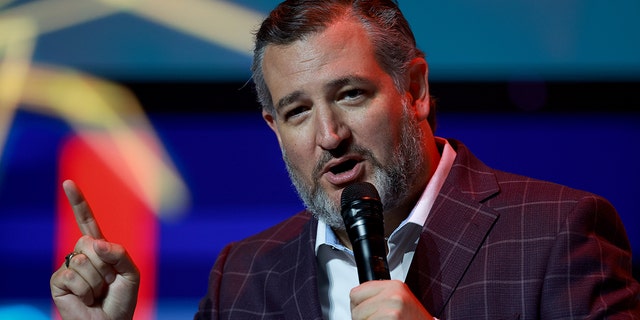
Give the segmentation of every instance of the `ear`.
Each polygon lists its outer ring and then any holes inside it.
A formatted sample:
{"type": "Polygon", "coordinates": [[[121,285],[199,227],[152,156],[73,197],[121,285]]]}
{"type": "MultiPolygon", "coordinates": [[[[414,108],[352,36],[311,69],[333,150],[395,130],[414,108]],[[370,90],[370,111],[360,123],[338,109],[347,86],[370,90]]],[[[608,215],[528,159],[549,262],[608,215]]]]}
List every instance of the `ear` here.
{"type": "Polygon", "coordinates": [[[410,95],[410,103],[414,108],[418,120],[426,120],[430,112],[430,99],[428,81],[428,64],[424,58],[416,58],[411,61],[409,69],[409,81],[408,92],[410,95]]]}
{"type": "Polygon", "coordinates": [[[276,135],[279,143],[281,147],[282,145],[275,117],[270,113],[264,109],[263,108],[262,115],[263,118],[267,124],[276,135]]]}

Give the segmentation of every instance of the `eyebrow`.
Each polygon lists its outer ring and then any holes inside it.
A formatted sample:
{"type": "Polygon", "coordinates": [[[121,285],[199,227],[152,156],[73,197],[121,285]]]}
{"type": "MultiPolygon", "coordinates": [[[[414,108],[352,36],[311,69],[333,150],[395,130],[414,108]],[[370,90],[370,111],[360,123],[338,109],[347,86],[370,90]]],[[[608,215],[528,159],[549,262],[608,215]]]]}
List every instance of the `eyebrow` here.
{"type": "Polygon", "coordinates": [[[298,99],[303,95],[303,92],[299,90],[293,92],[288,94],[279,100],[276,104],[276,111],[279,110],[285,106],[292,103],[298,99]]]}
{"type": "Polygon", "coordinates": [[[343,87],[350,84],[359,83],[371,84],[374,82],[366,78],[358,76],[346,76],[348,77],[339,78],[331,81],[324,86],[325,90],[331,90],[331,89],[343,87]]]}
{"type": "MultiPolygon", "coordinates": [[[[348,76],[336,79],[324,85],[324,90],[328,91],[337,88],[343,87],[347,85],[355,83],[360,83],[371,84],[374,82],[364,77],[356,76],[348,76]]],[[[293,92],[286,95],[279,100],[275,105],[276,111],[279,110],[287,105],[292,103],[297,100],[303,95],[303,91],[297,90],[293,92]]]]}

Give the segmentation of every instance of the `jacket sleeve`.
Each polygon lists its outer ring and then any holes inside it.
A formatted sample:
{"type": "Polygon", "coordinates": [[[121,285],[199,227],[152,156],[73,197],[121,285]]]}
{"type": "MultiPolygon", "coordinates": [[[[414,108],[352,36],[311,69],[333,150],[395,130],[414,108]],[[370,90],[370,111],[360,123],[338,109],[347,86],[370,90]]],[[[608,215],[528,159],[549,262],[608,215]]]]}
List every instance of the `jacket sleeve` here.
{"type": "Polygon", "coordinates": [[[541,316],[545,319],[571,318],[592,319],[640,319],[640,286],[632,275],[632,258],[630,245],[623,224],[613,206],[605,199],[595,196],[588,196],[581,199],[559,227],[556,240],[549,260],[543,288],[541,307],[541,316]]]}
{"type": "Polygon", "coordinates": [[[194,317],[195,320],[203,320],[208,319],[215,320],[219,319],[220,295],[220,291],[221,281],[226,261],[233,244],[229,244],[220,253],[210,273],[207,295],[200,301],[198,310],[194,317]]]}

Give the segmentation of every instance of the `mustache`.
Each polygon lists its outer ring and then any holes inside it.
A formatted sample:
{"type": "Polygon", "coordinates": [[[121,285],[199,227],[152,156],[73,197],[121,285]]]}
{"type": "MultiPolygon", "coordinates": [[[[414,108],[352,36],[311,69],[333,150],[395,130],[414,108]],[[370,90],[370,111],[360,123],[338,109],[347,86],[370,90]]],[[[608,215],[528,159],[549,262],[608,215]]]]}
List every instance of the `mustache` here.
{"type": "Polygon", "coordinates": [[[370,161],[377,165],[379,164],[372,151],[364,147],[355,144],[347,147],[337,156],[334,151],[328,150],[324,150],[317,162],[312,172],[312,176],[315,181],[319,180],[322,172],[327,163],[333,159],[342,156],[350,154],[359,156],[366,160],[370,161]]]}

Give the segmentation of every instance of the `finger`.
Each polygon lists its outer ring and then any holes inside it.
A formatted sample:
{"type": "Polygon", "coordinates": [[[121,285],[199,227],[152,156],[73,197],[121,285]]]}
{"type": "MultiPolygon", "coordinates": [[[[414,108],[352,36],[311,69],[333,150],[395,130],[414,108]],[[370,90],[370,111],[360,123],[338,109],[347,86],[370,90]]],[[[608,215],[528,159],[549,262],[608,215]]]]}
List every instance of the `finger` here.
{"type": "Polygon", "coordinates": [[[69,264],[69,269],[75,271],[77,275],[79,275],[89,287],[91,293],[93,298],[97,298],[101,296],[105,288],[105,282],[102,275],[91,262],[87,255],[83,254],[79,254],[74,256],[71,260],[69,264]]]}
{"type": "Polygon", "coordinates": [[[89,236],[84,236],[79,239],[74,248],[75,252],[80,252],[79,254],[75,255],[70,259],[69,268],[75,270],[91,287],[96,298],[100,297],[108,285],[112,283],[115,278],[115,274],[116,272],[113,267],[109,262],[103,260],[95,250],[96,244],[98,242],[104,242],[106,241],[101,239],[97,240],[89,236]]]}
{"type": "Polygon", "coordinates": [[[89,284],[75,271],[71,269],[67,269],[64,265],[53,274],[50,282],[52,297],[55,300],[63,297],[69,294],[71,294],[79,298],[84,304],[88,306],[93,304],[94,300],[93,292],[89,284]]]}
{"type": "Polygon", "coordinates": [[[65,180],[62,185],[73,211],[78,226],[82,234],[90,236],[97,239],[104,239],[104,237],[90,207],[82,193],[75,183],[71,180],[65,180]]]}
{"type": "MultiPolygon", "coordinates": [[[[94,252],[99,256],[101,260],[112,266],[116,273],[122,276],[133,283],[139,283],[139,271],[126,251],[121,245],[104,241],[96,241],[93,245],[94,252]]],[[[107,283],[110,283],[113,279],[109,278],[105,276],[107,283]]]]}
{"type": "Polygon", "coordinates": [[[350,306],[352,319],[367,319],[377,311],[380,305],[375,298],[376,295],[383,290],[382,287],[384,283],[381,281],[368,281],[353,288],[350,292],[350,306]]]}
{"type": "Polygon", "coordinates": [[[397,280],[382,280],[380,281],[372,281],[366,282],[352,289],[350,296],[352,300],[351,310],[353,319],[368,319],[373,317],[377,318],[394,319],[433,319],[433,318],[411,291],[405,283],[397,280]]]}
{"type": "Polygon", "coordinates": [[[389,284],[385,281],[369,281],[361,284],[353,288],[350,292],[350,299],[352,306],[356,306],[360,304],[364,301],[369,299],[375,296],[384,290],[386,285],[389,284]]]}

